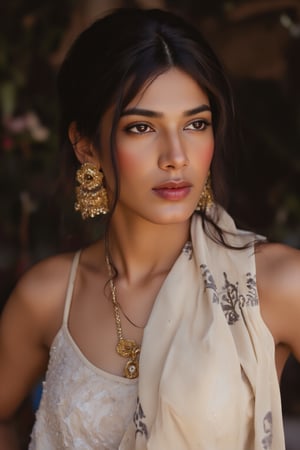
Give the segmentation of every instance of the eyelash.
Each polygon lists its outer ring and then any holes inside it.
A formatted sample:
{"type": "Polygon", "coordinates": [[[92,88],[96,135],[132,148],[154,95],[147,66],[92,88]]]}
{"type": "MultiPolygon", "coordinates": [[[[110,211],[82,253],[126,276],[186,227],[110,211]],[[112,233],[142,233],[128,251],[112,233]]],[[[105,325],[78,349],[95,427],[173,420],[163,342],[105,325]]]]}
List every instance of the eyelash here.
{"type": "Polygon", "coordinates": [[[132,124],[126,127],[125,130],[127,133],[131,133],[139,135],[146,134],[150,132],[153,132],[154,130],[149,124],[141,122],[133,124],[132,124]],[[143,127],[144,129],[144,131],[138,130],[139,127],[143,127]],[[138,131],[133,131],[134,129],[134,128],[138,131]],[[145,131],[145,129],[150,129],[147,131],[145,131]]]}
{"type": "Polygon", "coordinates": [[[208,120],[202,119],[196,119],[189,123],[184,129],[186,129],[194,131],[204,131],[207,127],[211,125],[211,124],[208,120]],[[198,123],[199,124],[200,122],[201,126],[200,128],[195,127],[191,128],[188,128],[192,125],[193,126],[198,123]]]}
{"type": "MultiPolygon", "coordinates": [[[[132,124],[126,127],[125,130],[128,133],[139,135],[148,134],[146,133],[154,132],[154,130],[149,124],[141,122],[133,124],[132,124]],[[139,127],[144,129],[142,130],[138,130],[139,127]],[[132,130],[136,129],[136,131],[132,130]]],[[[211,124],[208,120],[202,119],[197,119],[190,122],[186,127],[185,125],[184,130],[199,131],[204,131],[207,127],[211,125],[211,124]],[[195,127],[191,128],[188,128],[195,125],[196,124],[201,124],[200,128],[195,127]]]]}

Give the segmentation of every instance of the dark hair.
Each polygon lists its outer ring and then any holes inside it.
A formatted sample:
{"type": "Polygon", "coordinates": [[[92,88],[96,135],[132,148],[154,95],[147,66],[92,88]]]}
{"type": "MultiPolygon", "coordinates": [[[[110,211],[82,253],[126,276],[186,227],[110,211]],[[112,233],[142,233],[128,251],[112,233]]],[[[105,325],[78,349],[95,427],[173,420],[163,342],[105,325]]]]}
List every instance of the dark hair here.
{"type": "MultiPolygon", "coordinates": [[[[72,120],[76,122],[79,133],[90,138],[97,148],[99,144],[99,129],[102,116],[112,104],[116,105],[111,134],[111,157],[116,179],[116,201],[118,194],[118,171],[115,150],[115,131],[122,111],[144,85],[147,81],[151,80],[171,67],[179,68],[192,77],[207,94],[211,105],[215,140],[215,149],[211,169],[212,186],[216,202],[224,206],[226,202],[226,171],[227,161],[232,162],[234,119],[234,111],[230,86],[220,63],[210,47],[197,29],[172,13],[156,9],[147,10],[131,9],[119,9],[95,22],[78,37],[69,52],[58,74],[58,87],[62,116],[62,136],[65,149],[72,155],[73,151],[68,140],[68,128],[72,120]]],[[[202,218],[207,219],[204,211],[202,218]]]]}

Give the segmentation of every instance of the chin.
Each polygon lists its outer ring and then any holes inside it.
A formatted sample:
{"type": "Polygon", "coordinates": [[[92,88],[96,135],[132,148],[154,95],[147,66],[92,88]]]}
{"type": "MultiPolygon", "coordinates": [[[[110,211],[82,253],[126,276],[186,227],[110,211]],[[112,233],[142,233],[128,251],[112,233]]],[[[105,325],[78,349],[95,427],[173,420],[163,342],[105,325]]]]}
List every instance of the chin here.
{"type": "Polygon", "coordinates": [[[194,210],[185,211],[187,210],[183,211],[174,211],[166,212],[156,216],[153,221],[155,223],[165,225],[169,225],[180,224],[185,223],[190,220],[194,212],[194,210]]]}

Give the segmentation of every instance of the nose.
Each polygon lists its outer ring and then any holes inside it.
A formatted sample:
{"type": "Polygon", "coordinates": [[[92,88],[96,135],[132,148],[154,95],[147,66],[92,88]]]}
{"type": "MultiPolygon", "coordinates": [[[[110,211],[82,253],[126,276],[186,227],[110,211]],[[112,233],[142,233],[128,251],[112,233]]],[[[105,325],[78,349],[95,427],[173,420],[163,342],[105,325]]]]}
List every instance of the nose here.
{"type": "Polygon", "coordinates": [[[179,136],[174,136],[174,135],[166,138],[162,141],[161,145],[161,149],[159,157],[159,167],[164,170],[173,170],[180,169],[186,166],[188,166],[189,162],[186,151],[185,147],[179,136]]]}

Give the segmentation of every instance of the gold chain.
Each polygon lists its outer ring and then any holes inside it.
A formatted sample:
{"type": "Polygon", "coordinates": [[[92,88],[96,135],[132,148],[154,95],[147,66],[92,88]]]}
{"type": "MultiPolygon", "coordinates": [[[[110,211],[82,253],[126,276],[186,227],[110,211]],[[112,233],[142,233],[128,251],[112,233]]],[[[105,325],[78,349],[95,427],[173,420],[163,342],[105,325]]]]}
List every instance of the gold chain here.
{"type": "Polygon", "coordinates": [[[132,340],[124,338],[121,323],[120,312],[120,308],[117,299],[116,291],[116,287],[112,277],[112,273],[111,266],[108,256],[106,254],[106,262],[110,278],[109,283],[110,287],[113,306],[114,315],[116,327],[117,332],[118,342],[116,346],[116,350],[119,355],[128,359],[128,360],[124,368],[124,375],[126,378],[133,379],[137,378],[139,375],[139,363],[140,347],[135,340],[132,340]]]}

